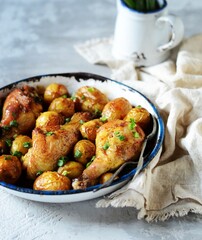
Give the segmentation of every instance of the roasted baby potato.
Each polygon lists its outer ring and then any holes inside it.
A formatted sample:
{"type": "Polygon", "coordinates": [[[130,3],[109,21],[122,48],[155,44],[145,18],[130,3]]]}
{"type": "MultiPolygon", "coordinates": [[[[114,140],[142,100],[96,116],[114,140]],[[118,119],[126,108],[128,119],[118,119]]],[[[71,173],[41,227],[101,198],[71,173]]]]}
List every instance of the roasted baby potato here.
{"type": "Polygon", "coordinates": [[[32,139],[29,137],[25,135],[19,135],[13,140],[11,148],[12,155],[13,153],[14,155],[19,153],[19,155],[22,154],[20,155],[25,155],[28,151],[28,150],[32,145],[32,139]]]}
{"type": "Polygon", "coordinates": [[[99,183],[102,184],[108,181],[113,175],[114,174],[110,172],[106,172],[108,173],[105,173],[100,176],[99,183]]]}
{"type": "Polygon", "coordinates": [[[100,119],[94,119],[92,120],[87,122],[82,125],[81,124],[80,130],[82,137],[87,139],[93,142],[95,141],[97,131],[100,126],[104,124],[103,123],[100,119]]]}
{"type": "Polygon", "coordinates": [[[20,161],[16,156],[8,155],[4,155],[0,156],[0,181],[4,181],[7,183],[13,184],[17,182],[17,181],[21,175],[22,170],[22,166],[20,161]]]}
{"type": "Polygon", "coordinates": [[[64,123],[64,120],[62,116],[58,113],[54,111],[49,111],[41,113],[39,117],[37,118],[36,123],[36,127],[39,128],[45,129],[46,131],[50,131],[58,128],[59,126],[60,125],[64,123]]]}
{"type": "Polygon", "coordinates": [[[60,173],[49,171],[47,171],[38,176],[35,180],[33,185],[33,189],[36,190],[47,190],[54,191],[63,190],[67,190],[71,189],[71,181],[68,177],[58,174],[60,173]]]}
{"type": "Polygon", "coordinates": [[[63,128],[68,128],[73,126],[79,129],[84,123],[89,121],[92,120],[92,116],[91,113],[87,112],[76,112],[72,117],[70,120],[70,122],[66,122],[63,126],[63,128]]]}
{"type": "Polygon", "coordinates": [[[72,116],[75,112],[75,106],[74,101],[70,98],[62,97],[58,97],[60,98],[55,98],[51,103],[48,109],[50,111],[55,111],[61,114],[67,118],[72,117],[72,116]]]}
{"type": "Polygon", "coordinates": [[[74,161],[69,161],[63,166],[59,167],[57,172],[60,174],[70,178],[71,179],[73,179],[79,177],[82,173],[84,169],[84,167],[81,163],[74,161]]]}
{"type": "Polygon", "coordinates": [[[104,107],[108,101],[108,99],[106,95],[94,87],[85,86],[80,88],[76,91],[75,96],[79,101],[79,107],[81,111],[86,111],[90,112],[95,116],[100,116],[102,111],[104,107]]]}
{"type": "Polygon", "coordinates": [[[45,90],[44,95],[44,101],[48,104],[50,104],[54,99],[62,96],[67,96],[68,98],[69,94],[69,93],[67,89],[63,84],[53,83],[49,85],[48,85],[45,90]]]}
{"type": "Polygon", "coordinates": [[[102,114],[101,119],[109,121],[113,120],[118,119],[122,120],[132,108],[132,106],[128,100],[122,97],[118,98],[117,98],[107,103],[104,108],[102,112],[102,114]]]}
{"type": "Polygon", "coordinates": [[[84,165],[86,165],[91,159],[95,154],[95,146],[91,141],[87,140],[80,140],[75,144],[73,152],[74,152],[74,156],[75,160],[83,164],[84,165]]]}
{"type": "Polygon", "coordinates": [[[151,117],[150,118],[150,113],[144,108],[140,106],[138,106],[136,107],[131,109],[128,113],[124,119],[125,120],[132,123],[133,121],[137,124],[138,124],[145,132],[148,127],[150,123],[151,117]]]}

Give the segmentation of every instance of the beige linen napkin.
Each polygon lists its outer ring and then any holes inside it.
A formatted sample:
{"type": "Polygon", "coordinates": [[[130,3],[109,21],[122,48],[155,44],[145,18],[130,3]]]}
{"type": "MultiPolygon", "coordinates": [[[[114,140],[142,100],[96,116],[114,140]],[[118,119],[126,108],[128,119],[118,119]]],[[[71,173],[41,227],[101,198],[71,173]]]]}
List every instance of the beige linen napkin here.
{"type": "Polygon", "coordinates": [[[174,51],[171,59],[158,65],[146,68],[136,69],[133,62],[128,61],[118,61],[113,58],[111,54],[112,38],[92,40],[76,46],[76,50],[88,61],[93,64],[106,64],[112,71],[111,78],[121,81],[131,86],[140,91],[153,101],[159,110],[163,118],[165,125],[165,138],[162,151],[138,176],[122,188],[116,191],[109,196],[102,199],[97,203],[97,207],[122,207],[126,206],[135,207],[139,210],[138,218],[144,218],[148,221],[159,220],[165,220],[172,216],[183,216],[191,212],[202,214],[202,149],[201,145],[202,141],[202,35],[197,35],[185,40],[184,40],[180,48],[174,51]]]}

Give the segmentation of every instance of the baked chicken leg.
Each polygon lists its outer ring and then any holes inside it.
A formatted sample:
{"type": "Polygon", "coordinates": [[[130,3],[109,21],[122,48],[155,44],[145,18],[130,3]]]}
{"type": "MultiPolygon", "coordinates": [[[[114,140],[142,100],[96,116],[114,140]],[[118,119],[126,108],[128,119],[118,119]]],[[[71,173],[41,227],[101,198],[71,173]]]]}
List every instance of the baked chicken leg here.
{"type": "Polygon", "coordinates": [[[11,91],[11,92],[7,97],[3,105],[2,118],[0,125],[3,131],[2,136],[6,135],[7,138],[11,138],[16,134],[23,134],[28,133],[34,128],[36,119],[42,111],[43,110],[42,105],[40,101],[40,99],[35,89],[31,87],[27,86],[23,86],[22,88],[17,88],[11,91]]]}
{"type": "Polygon", "coordinates": [[[99,178],[102,174],[116,169],[125,162],[135,159],[139,156],[145,136],[143,130],[137,125],[133,123],[127,122],[123,120],[113,120],[106,123],[99,128],[96,139],[96,156],[93,162],[84,171],[80,179],[75,179],[73,183],[73,189],[84,189],[92,184],[95,179],[99,178]]]}
{"type": "Polygon", "coordinates": [[[80,125],[79,121],[88,121],[91,119],[91,115],[86,112],[81,113],[77,113],[73,116],[71,121],[67,124],[63,125],[54,126],[50,132],[50,127],[48,133],[44,127],[39,128],[35,128],[32,133],[32,148],[30,148],[27,154],[23,156],[22,161],[23,159],[23,165],[27,172],[27,177],[34,180],[39,173],[46,171],[52,171],[56,169],[58,160],[62,157],[67,155],[71,150],[75,144],[79,140],[80,134],[79,129],[80,125]]]}

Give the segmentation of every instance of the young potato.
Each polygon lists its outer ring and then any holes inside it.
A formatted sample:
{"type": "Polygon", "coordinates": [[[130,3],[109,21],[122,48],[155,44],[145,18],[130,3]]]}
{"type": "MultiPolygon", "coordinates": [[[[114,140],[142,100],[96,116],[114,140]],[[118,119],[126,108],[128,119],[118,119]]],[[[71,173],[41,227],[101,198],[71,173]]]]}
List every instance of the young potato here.
{"type": "Polygon", "coordinates": [[[53,191],[66,190],[70,190],[71,188],[71,181],[68,177],[58,174],[60,173],[49,171],[47,171],[38,176],[35,180],[33,185],[33,189],[36,190],[48,190],[53,191]]]}
{"type": "Polygon", "coordinates": [[[55,83],[51,83],[51,84],[47,86],[44,92],[44,101],[48,104],[49,104],[56,98],[63,96],[63,95],[68,96],[69,96],[69,93],[66,87],[62,84],[55,83]]]}
{"type": "Polygon", "coordinates": [[[81,124],[80,130],[82,137],[87,139],[93,142],[95,141],[98,128],[102,125],[103,125],[103,122],[98,119],[94,119],[92,120],[87,122],[82,125],[81,124]]]}
{"type": "Polygon", "coordinates": [[[16,156],[8,155],[4,155],[0,156],[0,181],[4,181],[4,182],[12,184],[16,183],[19,178],[21,175],[22,170],[22,166],[20,161],[16,156]]]}
{"type": "Polygon", "coordinates": [[[75,105],[73,100],[69,98],[63,97],[58,97],[60,98],[55,98],[51,103],[48,109],[50,111],[55,111],[61,114],[67,118],[72,116],[75,112],[75,105]]]}
{"type": "Polygon", "coordinates": [[[29,137],[25,135],[19,135],[13,140],[12,144],[11,149],[12,154],[19,153],[23,155],[25,155],[28,151],[28,150],[32,145],[32,139],[29,137]]]}
{"type": "Polygon", "coordinates": [[[92,120],[92,116],[91,113],[87,112],[76,112],[72,117],[70,121],[71,122],[67,122],[62,126],[64,129],[68,129],[73,127],[78,129],[79,131],[80,125],[81,127],[84,123],[89,121],[92,120]]]}
{"type": "Polygon", "coordinates": [[[133,121],[133,119],[136,124],[138,124],[145,132],[148,127],[150,123],[151,117],[149,112],[145,108],[138,106],[136,107],[131,109],[128,113],[124,119],[125,120],[129,122],[133,121]]]}
{"type": "Polygon", "coordinates": [[[37,118],[36,123],[36,127],[39,128],[45,129],[46,131],[50,131],[58,128],[59,126],[60,125],[64,123],[63,117],[58,113],[54,111],[49,111],[41,113],[39,117],[37,118]]]}
{"type": "Polygon", "coordinates": [[[75,160],[79,162],[84,165],[86,165],[91,159],[95,154],[95,146],[91,141],[87,140],[80,140],[75,144],[74,149],[73,151],[75,160]]]}
{"type": "Polygon", "coordinates": [[[108,173],[105,173],[100,176],[99,183],[102,184],[108,181],[113,175],[114,174],[110,172],[106,172],[108,173]]]}
{"type": "Polygon", "coordinates": [[[128,100],[122,97],[118,98],[117,98],[107,103],[104,108],[102,112],[102,119],[107,119],[105,120],[109,121],[113,120],[118,119],[122,120],[132,108],[132,106],[128,100]]]}
{"type": "Polygon", "coordinates": [[[84,169],[84,167],[81,163],[74,161],[68,161],[64,166],[60,167],[59,167],[57,172],[60,174],[65,176],[71,179],[73,179],[79,177],[82,173],[84,169]]]}
{"type": "Polygon", "coordinates": [[[80,109],[82,111],[86,111],[90,112],[95,116],[100,116],[101,113],[105,105],[107,104],[108,100],[107,96],[95,87],[94,87],[85,86],[80,88],[76,91],[75,96],[79,101],[80,109]]]}

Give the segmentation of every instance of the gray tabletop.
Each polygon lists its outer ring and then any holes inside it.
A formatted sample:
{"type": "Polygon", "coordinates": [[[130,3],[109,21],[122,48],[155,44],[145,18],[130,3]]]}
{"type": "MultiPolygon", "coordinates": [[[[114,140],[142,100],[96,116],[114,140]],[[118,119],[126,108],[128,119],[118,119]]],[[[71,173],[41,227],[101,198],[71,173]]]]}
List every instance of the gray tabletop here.
{"type": "MultiPolygon", "coordinates": [[[[109,77],[111,71],[104,66],[92,65],[85,61],[74,49],[74,45],[93,38],[106,37],[113,35],[114,24],[116,15],[116,5],[115,0],[47,0],[0,0],[0,87],[12,82],[28,77],[43,74],[81,71],[94,73],[109,77]]],[[[147,223],[143,220],[137,220],[137,211],[132,208],[116,208],[99,209],[95,208],[96,200],[92,200],[78,203],[58,204],[49,204],[29,201],[10,195],[0,189],[0,230],[2,239],[87,239],[112,239],[116,240],[131,239],[201,239],[202,233],[201,227],[202,221],[202,216],[191,214],[185,217],[171,219],[165,222],[151,223],[147,223]]],[[[170,12],[179,15],[182,19],[185,25],[185,36],[187,37],[201,32],[202,10],[202,1],[180,0],[175,7],[176,0],[168,0],[170,12]]]]}

